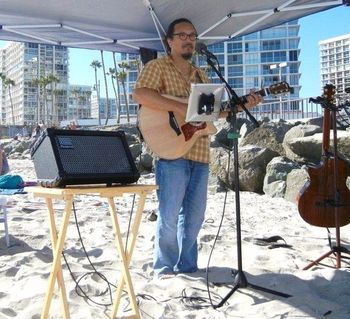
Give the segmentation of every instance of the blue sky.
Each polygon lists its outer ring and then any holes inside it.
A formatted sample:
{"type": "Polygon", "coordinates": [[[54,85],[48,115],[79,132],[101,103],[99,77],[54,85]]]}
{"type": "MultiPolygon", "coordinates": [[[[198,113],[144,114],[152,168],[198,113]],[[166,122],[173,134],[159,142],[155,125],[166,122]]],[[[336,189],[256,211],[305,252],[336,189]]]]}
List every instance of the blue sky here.
{"type": "MultiPolygon", "coordinates": [[[[300,71],[302,74],[300,81],[302,87],[300,97],[313,97],[321,94],[319,60],[319,47],[318,42],[329,38],[350,33],[350,7],[341,6],[337,8],[325,11],[305,17],[299,20],[300,24],[300,30],[299,34],[301,38],[299,47],[301,51],[300,59],[301,63],[300,71]]],[[[90,65],[93,60],[101,60],[100,52],[94,50],[70,49],[70,84],[77,84],[94,85],[94,72],[90,65]]],[[[112,53],[106,51],[104,54],[107,71],[109,67],[114,67],[112,57],[112,53]]],[[[102,87],[101,95],[104,92],[102,87]]]]}

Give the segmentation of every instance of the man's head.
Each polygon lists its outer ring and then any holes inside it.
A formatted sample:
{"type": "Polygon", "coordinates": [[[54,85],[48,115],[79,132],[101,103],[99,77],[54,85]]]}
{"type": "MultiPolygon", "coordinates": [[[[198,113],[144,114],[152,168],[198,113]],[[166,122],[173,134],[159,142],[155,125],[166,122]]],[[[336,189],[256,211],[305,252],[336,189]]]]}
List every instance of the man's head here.
{"type": "Polygon", "coordinates": [[[169,25],[166,36],[166,41],[168,48],[168,53],[170,54],[181,55],[183,58],[188,60],[191,59],[193,53],[195,49],[197,34],[196,30],[191,21],[185,18],[182,18],[175,20],[169,25]]]}

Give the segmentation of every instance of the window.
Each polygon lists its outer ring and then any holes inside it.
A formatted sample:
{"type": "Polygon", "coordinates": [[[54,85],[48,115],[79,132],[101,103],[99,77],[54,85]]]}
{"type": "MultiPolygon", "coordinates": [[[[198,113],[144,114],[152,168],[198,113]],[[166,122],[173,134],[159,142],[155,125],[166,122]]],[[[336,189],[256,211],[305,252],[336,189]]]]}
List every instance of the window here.
{"type": "Polygon", "coordinates": [[[246,77],[246,87],[251,88],[255,88],[259,87],[259,78],[257,77],[246,77]]]}
{"type": "Polygon", "coordinates": [[[247,67],[246,65],[245,71],[246,69],[246,74],[247,76],[252,75],[258,75],[259,71],[259,69],[257,65],[248,65],[247,67]]]}
{"type": "Polygon", "coordinates": [[[294,50],[292,51],[290,51],[289,54],[289,61],[298,61],[298,51],[294,50]]]}
{"type": "Polygon", "coordinates": [[[220,43],[219,43],[208,46],[208,50],[214,53],[222,53],[224,50],[224,43],[222,42],[220,43]]]}
{"type": "Polygon", "coordinates": [[[228,67],[228,76],[243,76],[243,67],[241,66],[232,66],[228,67]]]}
{"type": "Polygon", "coordinates": [[[248,53],[247,55],[246,53],[246,58],[245,62],[248,64],[255,64],[260,63],[260,57],[259,53],[248,53]]]}
{"type": "Polygon", "coordinates": [[[243,88],[243,78],[229,78],[228,81],[229,84],[234,88],[243,88]]]}
{"type": "Polygon", "coordinates": [[[245,52],[254,52],[259,51],[259,43],[257,42],[248,42],[246,43],[245,44],[245,52]]]}
{"type": "Polygon", "coordinates": [[[279,51],[275,52],[271,52],[261,53],[261,61],[262,63],[275,62],[280,62],[287,61],[286,52],[287,51],[279,51]]]}
{"type": "Polygon", "coordinates": [[[240,54],[236,54],[238,55],[228,55],[228,65],[241,64],[243,63],[243,56],[240,54]]]}
{"type": "Polygon", "coordinates": [[[242,44],[240,41],[239,43],[233,42],[229,42],[227,46],[227,49],[228,53],[233,53],[242,52],[242,44]]]}
{"type": "Polygon", "coordinates": [[[267,41],[262,41],[262,50],[264,51],[268,51],[277,50],[286,49],[286,41],[284,40],[269,40],[267,41]]]}

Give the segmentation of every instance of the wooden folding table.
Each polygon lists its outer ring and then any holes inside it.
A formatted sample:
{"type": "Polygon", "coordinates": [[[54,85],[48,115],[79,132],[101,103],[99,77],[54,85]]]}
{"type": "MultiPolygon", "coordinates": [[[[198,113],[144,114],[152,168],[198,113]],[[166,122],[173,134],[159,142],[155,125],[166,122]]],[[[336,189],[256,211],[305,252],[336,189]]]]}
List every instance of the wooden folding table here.
{"type": "Polygon", "coordinates": [[[70,318],[69,309],[62,271],[61,262],[61,257],[73,204],[74,197],[78,195],[87,195],[96,194],[108,200],[109,207],[118,253],[121,260],[121,273],[118,280],[118,286],[115,295],[112,311],[111,318],[115,318],[120,304],[123,289],[125,285],[133,312],[133,317],[139,319],[140,315],[129,270],[129,267],[139,228],[147,194],[158,188],[156,185],[137,185],[115,186],[111,187],[86,185],[84,186],[71,186],[64,188],[29,187],[25,190],[34,194],[34,196],[45,198],[48,209],[50,226],[50,231],[53,253],[53,259],[51,272],[49,278],[49,282],[46,294],[44,305],[41,316],[42,319],[48,318],[49,310],[53,296],[54,286],[57,279],[61,306],[64,318],[70,318]],[[122,196],[124,194],[134,194],[139,196],[138,206],[136,212],[130,234],[127,247],[124,249],[123,241],[119,225],[114,198],[122,196]],[[59,232],[56,229],[55,214],[53,206],[53,199],[60,199],[65,201],[65,206],[59,232]]]}

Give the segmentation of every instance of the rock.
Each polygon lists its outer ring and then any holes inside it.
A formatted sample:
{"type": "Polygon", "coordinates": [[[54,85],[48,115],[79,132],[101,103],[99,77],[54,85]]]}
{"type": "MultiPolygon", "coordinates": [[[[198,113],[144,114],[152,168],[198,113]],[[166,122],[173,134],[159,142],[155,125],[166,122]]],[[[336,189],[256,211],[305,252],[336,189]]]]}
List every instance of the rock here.
{"type": "Polygon", "coordinates": [[[141,158],[141,163],[140,161],[141,169],[144,170],[151,172],[153,169],[154,163],[153,165],[154,160],[152,156],[148,153],[144,152],[146,153],[142,153],[141,158]]]}
{"type": "Polygon", "coordinates": [[[309,176],[305,168],[301,168],[299,169],[295,169],[290,172],[287,176],[286,185],[286,189],[284,198],[289,201],[295,203],[297,202],[297,198],[299,193],[305,184],[309,179],[309,176]]]}
{"type": "Polygon", "coordinates": [[[285,194],[286,185],[286,181],[282,180],[277,180],[268,184],[265,184],[265,181],[263,189],[264,193],[272,197],[279,197],[283,198],[285,194]]]}
{"type": "MultiPolygon", "coordinates": [[[[239,173],[239,184],[240,190],[261,193],[263,192],[263,182],[267,165],[273,157],[280,155],[274,151],[267,148],[263,148],[253,145],[249,145],[238,149],[239,173]]],[[[232,156],[229,171],[227,169],[227,156],[223,156],[220,158],[217,157],[216,164],[216,175],[220,178],[224,177],[223,182],[231,185],[231,189],[235,189],[236,185],[234,170],[234,159],[232,156]]]]}
{"type": "Polygon", "coordinates": [[[285,123],[283,120],[277,123],[273,122],[263,123],[260,127],[255,129],[251,132],[244,138],[242,140],[240,144],[241,146],[250,145],[254,145],[262,147],[268,148],[276,152],[281,156],[285,156],[285,151],[282,145],[283,140],[286,133],[294,124],[285,123]]]}
{"type": "MultiPolygon", "coordinates": [[[[297,162],[301,164],[310,164],[308,163],[316,164],[320,163],[321,159],[322,149],[323,133],[318,133],[311,136],[294,138],[287,140],[284,146],[286,151],[286,155],[289,159],[297,162]]],[[[337,135],[338,155],[345,160],[350,161],[350,132],[338,130],[337,135]]],[[[330,145],[329,150],[333,152],[333,135],[331,130],[330,137],[330,145]]]]}
{"type": "Polygon", "coordinates": [[[130,144],[129,147],[130,150],[133,158],[135,162],[136,158],[141,155],[142,151],[142,146],[139,142],[138,144],[130,144]]]}
{"type": "Polygon", "coordinates": [[[264,179],[263,189],[264,193],[269,195],[272,197],[284,197],[285,190],[286,186],[286,181],[288,173],[295,169],[300,167],[294,162],[285,157],[278,156],[280,157],[274,157],[268,164],[266,168],[266,173],[264,179]]]}

